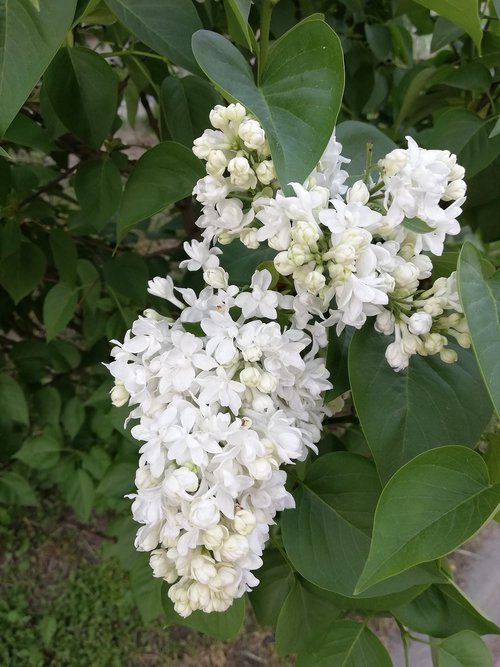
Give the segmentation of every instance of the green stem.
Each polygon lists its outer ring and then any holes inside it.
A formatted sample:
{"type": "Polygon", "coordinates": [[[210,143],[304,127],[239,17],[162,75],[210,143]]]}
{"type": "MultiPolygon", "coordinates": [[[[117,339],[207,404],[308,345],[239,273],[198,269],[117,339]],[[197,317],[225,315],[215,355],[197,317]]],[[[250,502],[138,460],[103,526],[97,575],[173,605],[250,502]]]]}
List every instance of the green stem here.
{"type": "Polygon", "coordinates": [[[161,60],[167,62],[167,58],[157,54],[152,53],[133,50],[123,50],[119,51],[104,52],[100,54],[106,58],[111,57],[116,57],[129,56],[133,55],[147,57],[161,60]]]}
{"type": "Polygon", "coordinates": [[[269,47],[269,36],[272,11],[274,4],[273,0],[262,0],[260,14],[260,29],[259,46],[258,69],[258,80],[260,81],[265,64],[267,59],[269,47]]]}

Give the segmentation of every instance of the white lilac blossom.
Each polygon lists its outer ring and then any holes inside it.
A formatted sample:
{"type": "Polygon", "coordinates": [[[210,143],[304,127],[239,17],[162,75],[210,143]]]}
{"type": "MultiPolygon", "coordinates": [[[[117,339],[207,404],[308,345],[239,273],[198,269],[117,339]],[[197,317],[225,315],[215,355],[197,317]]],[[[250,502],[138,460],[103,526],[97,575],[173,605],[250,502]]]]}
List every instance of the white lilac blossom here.
{"type": "MultiPolygon", "coordinates": [[[[342,147],[333,134],[317,166],[304,183],[289,183],[294,195],[286,196],[276,179],[263,129],[240,104],[215,108],[210,117],[214,130],[208,130],[194,142],[194,153],[207,162],[207,176],[198,182],[193,192],[204,208],[197,223],[203,230],[206,261],[214,261],[212,243],[226,244],[238,239],[251,250],[264,243],[276,251],[274,265],[289,296],[289,306],[293,311],[292,324],[300,329],[320,321],[326,326],[335,325],[339,335],[346,326],[361,328],[369,317],[375,317],[376,330],[396,337],[385,356],[396,371],[405,368],[412,354],[439,354],[445,362],[452,362],[457,355],[447,346],[449,334],[463,347],[470,343],[458,300],[444,302],[440,296],[419,297],[422,283],[432,275],[432,255],[441,255],[446,237],[460,232],[458,217],[465,199],[464,170],[449,151],[421,149],[411,137],[407,137],[408,147],[392,150],[361,179],[347,186],[349,160],[341,155],[342,147]],[[449,316],[454,313],[460,321],[448,326],[449,316]],[[210,165],[216,162],[218,166],[216,176],[210,165]]],[[[194,249],[187,253],[193,258],[194,249]]]]}
{"type": "MultiPolygon", "coordinates": [[[[122,343],[115,342],[109,369],[116,382],[111,394],[114,405],[130,404],[133,436],[142,443],[132,507],[134,519],[142,524],[135,541],[136,549],[151,552],[150,562],[153,573],[171,585],[168,593],[178,614],[188,616],[193,610],[222,611],[259,582],[252,572],[262,565],[261,555],[276,513],[295,504],[285,487],[286,475],[279,466],[303,460],[319,439],[322,419],[326,411],[321,394],[331,386],[323,359],[317,355],[318,341],[326,345],[326,333],[317,329],[315,337],[293,326],[281,326],[275,321],[285,298],[270,288],[271,274],[266,270],[255,272],[249,292],[232,286],[206,287],[198,296],[190,289],[175,288],[170,279],[157,278],[150,282],[150,293],[166,299],[182,311],[174,322],[151,310],[134,322],[122,343]]],[[[206,272],[219,270],[217,253],[203,250],[195,240],[187,249],[187,267],[192,261],[206,272]]],[[[242,134],[257,145],[261,138],[255,127],[250,126],[242,134]]]]}

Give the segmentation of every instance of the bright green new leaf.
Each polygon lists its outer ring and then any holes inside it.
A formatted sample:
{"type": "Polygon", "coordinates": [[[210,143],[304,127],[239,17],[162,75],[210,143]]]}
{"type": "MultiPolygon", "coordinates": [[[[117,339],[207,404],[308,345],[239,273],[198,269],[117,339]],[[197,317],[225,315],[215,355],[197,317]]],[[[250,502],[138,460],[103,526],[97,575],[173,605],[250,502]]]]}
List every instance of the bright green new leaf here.
{"type": "Polygon", "coordinates": [[[202,27],[198,14],[191,0],[106,0],[106,3],[120,21],[135,35],[143,42],[156,52],[164,56],[176,64],[194,73],[198,73],[199,69],[191,49],[191,35],[202,27]]]}
{"type": "Polygon", "coordinates": [[[49,341],[59,334],[66,326],[73,316],[76,307],[78,296],[78,289],[67,283],[63,282],[59,282],[48,292],[45,298],[43,306],[43,319],[47,340],[49,341]]]}
{"type": "Polygon", "coordinates": [[[51,468],[58,463],[60,457],[61,443],[48,431],[44,431],[43,434],[27,439],[19,450],[15,455],[16,458],[32,468],[39,470],[43,470],[51,468]]]}
{"type": "Polygon", "coordinates": [[[297,25],[274,43],[264,67],[259,85],[255,84],[252,70],[239,50],[221,35],[203,30],[193,35],[193,51],[200,65],[209,78],[220,88],[228,99],[240,101],[259,119],[266,133],[278,178],[283,187],[292,182],[303,182],[318,162],[333,131],[342,98],[344,83],[344,72],[342,51],[338,37],[326,23],[313,19],[297,25]]]}
{"type": "Polygon", "coordinates": [[[191,195],[192,190],[197,180],[203,177],[204,171],[202,164],[186,146],[173,142],[163,142],[146,152],[137,162],[127,182],[122,198],[117,233],[120,238],[138,222],[142,221],[178,201],[191,195]]]}
{"type": "Polygon", "coordinates": [[[46,264],[46,259],[42,250],[37,246],[31,242],[23,241],[19,246],[17,250],[8,256],[0,265],[0,283],[10,295],[13,300],[16,304],[33,291],[41,280],[45,272],[46,264]]]}
{"type": "Polygon", "coordinates": [[[422,453],[397,471],[384,488],[380,497],[375,515],[372,542],[368,559],[357,586],[357,591],[362,591],[375,584],[403,572],[413,566],[439,558],[449,553],[473,536],[496,512],[500,504],[500,485],[490,486],[487,468],[481,456],[465,447],[455,446],[446,446],[422,453]]]}
{"type": "Polygon", "coordinates": [[[414,354],[407,369],[397,373],[387,364],[384,354],[390,339],[374,331],[371,323],[354,334],[349,351],[349,372],[355,407],[382,481],[386,481],[398,468],[421,452],[446,444],[458,442],[471,447],[475,446],[491,415],[489,400],[473,355],[470,351],[457,348],[458,360],[455,364],[444,364],[437,355],[424,357],[414,354]]]}
{"type": "Polygon", "coordinates": [[[75,12],[76,0],[43,0],[39,10],[33,6],[31,0],[4,0],[0,5],[0,79],[0,136],[4,134],[14,118],[54,56],[71,24],[75,12]]]}
{"type": "Polygon", "coordinates": [[[500,628],[481,613],[456,585],[451,582],[447,584],[434,584],[411,601],[400,607],[394,608],[391,611],[401,624],[417,632],[439,638],[446,637],[463,630],[471,630],[480,634],[500,634],[500,628]]]}
{"type": "Polygon", "coordinates": [[[53,60],[44,77],[45,90],[54,111],[69,131],[94,148],[99,148],[112,129],[118,102],[118,78],[102,56],[88,48],[77,46],[73,48],[62,48],[53,60]]]}
{"type": "Polygon", "coordinates": [[[85,162],[81,162],[76,173],[74,185],[77,198],[82,210],[84,220],[97,230],[101,230],[111,219],[114,213],[118,210],[122,193],[122,186],[120,172],[113,160],[91,160],[85,162]]]}
{"type": "Polygon", "coordinates": [[[311,652],[320,644],[330,628],[332,623],[341,613],[335,604],[332,594],[316,587],[303,580],[298,578],[283,604],[276,628],[276,649],[279,655],[284,655],[311,652]]]}
{"type": "Polygon", "coordinates": [[[446,639],[437,646],[437,667],[493,667],[493,663],[491,655],[487,647],[483,641],[476,633],[469,631],[463,631],[446,639]]]}
{"type": "Polygon", "coordinates": [[[50,244],[54,261],[59,274],[60,280],[73,285],[75,281],[76,277],[78,256],[75,242],[70,234],[66,231],[60,228],[53,228],[50,233],[50,244]]]}
{"type": "Polygon", "coordinates": [[[466,242],[461,250],[457,272],[460,297],[471,335],[474,350],[485,384],[498,415],[500,416],[500,271],[495,271],[494,267],[486,260],[472,243],[466,242]]]}
{"type": "Polygon", "coordinates": [[[196,611],[186,618],[180,617],[174,610],[174,606],[167,593],[167,587],[165,584],[162,589],[162,597],[163,609],[167,619],[167,624],[183,625],[194,629],[218,640],[225,641],[232,639],[238,634],[243,624],[245,616],[245,598],[243,597],[235,600],[229,608],[224,612],[219,612],[205,613],[201,611],[196,611]]]}
{"type": "Polygon", "coordinates": [[[88,522],[93,504],[95,491],[93,481],[86,471],[80,468],[75,473],[68,481],[68,484],[65,485],[66,491],[66,500],[73,509],[81,522],[88,522]]]}
{"type": "Polygon", "coordinates": [[[392,661],[386,649],[377,637],[367,628],[366,624],[348,620],[341,620],[333,623],[330,631],[314,653],[299,656],[295,667],[392,667],[392,661]]]}
{"type": "Polygon", "coordinates": [[[181,78],[170,76],[163,81],[160,91],[160,103],[162,118],[172,139],[186,146],[191,149],[194,139],[202,135],[205,129],[210,125],[209,114],[213,107],[221,102],[221,98],[210,83],[201,77],[191,76],[181,78]]]}
{"type": "Polygon", "coordinates": [[[0,414],[2,418],[26,425],[29,425],[29,415],[27,403],[23,391],[17,381],[8,375],[2,373],[0,376],[0,414]]]}
{"type": "MultiPolygon", "coordinates": [[[[380,483],[373,463],[361,455],[338,451],[320,456],[310,467],[305,478],[295,492],[296,508],[283,514],[281,521],[283,541],[289,559],[298,572],[309,581],[319,587],[351,598],[368,555],[373,516],[380,489],[380,483]]],[[[410,599],[422,591],[418,586],[442,579],[433,567],[416,569],[368,591],[352,602],[351,608],[387,608],[396,603],[389,597],[382,601],[375,599],[381,596],[390,596],[405,591],[410,599]]]]}
{"type": "Polygon", "coordinates": [[[478,2],[469,0],[416,0],[416,2],[433,11],[464,29],[472,38],[479,53],[481,52],[482,31],[481,27],[478,2]]]}

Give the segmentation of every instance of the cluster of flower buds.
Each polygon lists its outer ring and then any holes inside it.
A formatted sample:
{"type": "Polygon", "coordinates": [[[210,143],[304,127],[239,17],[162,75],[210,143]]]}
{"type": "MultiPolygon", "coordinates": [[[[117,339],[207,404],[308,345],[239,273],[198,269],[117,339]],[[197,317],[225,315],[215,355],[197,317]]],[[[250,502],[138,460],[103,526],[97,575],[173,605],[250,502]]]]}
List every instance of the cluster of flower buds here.
{"type": "MultiPolygon", "coordinates": [[[[257,175],[248,188],[221,172],[215,177],[210,170],[210,139],[214,132],[208,130],[195,144],[194,153],[207,161],[207,177],[200,179],[193,192],[205,207],[197,223],[203,230],[205,250],[195,249],[198,254],[211,252],[213,243],[225,244],[236,238],[253,250],[264,241],[277,252],[274,263],[285,290],[294,297],[291,307],[294,312],[293,324],[300,328],[319,319],[327,326],[336,325],[339,335],[345,326],[362,327],[368,317],[377,317],[377,330],[397,337],[388,349],[387,360],[397,370],[407,367],[410,354],[440,354],[444,361],[452,361],[456,354],[450,349],[442,349],[447,343],[446,332],[455,337],[460,345],[468,345],[469,340],[457,299],[441,304],[439,315],[428,312],[429,308],[418,295],[422,281],[432,278],[432,255],[442,255],[446,235],[456,235],[460,230],[457,220],[465,199],[464,170],[449,151],[421,149],[409,136],[407,149],[396,148],[369,169],[364,179],[347,186],[348,173],[344,168],[350,161],[341,155],[342,146],[332,137],[318,165],[303,184],[290,183],[295,195],[286,197],[275,178],[257,183],[257,175]],[[457,313],[459,322],[447,328],[448,319],[437,319],[444,311],[457,313]],[[412,332],[407,320],[413,318],[411,328],[425,321],[430,330],[417,334],[412,332]],[[417,311],[420,307],[434,319],[430,322],[417,311]],[[212,188],[213,178],[218,178],[217,187],[212,188]],[[207,188],[211,191],[210,202],[206,197],[207,188]]],[[[213,127],[220,127],[218,140],[236,151],[239,145],[249,147],[240,128],[250,122],[262,146],[267,145],[262,128],[246,114],[242,105],[230,105],[224,110],[217,106],[211,117],[213,127]]],[[[257,153],[248,163],[255,164],[257,153]]]]}
{"type": "MultiPolygon", "coordinates": [[[[219,272],[222,288],[205,287],[198,296],[190,289],[175,288],[170,278],[157,278],[150,282],[149,291],[180,309],[180,316],[174,321],[148,309],[113,349],[109,369],[116,381],[111,397],[116,405],[130,404],[131,418],[138,420],[131,434],[142,443],[132,507],[134,519],[143,524],[136,535],[136,549],[151,552],[150,563],[154,574],[171,584],[168,593],[178,614],[185,617],[195,610],[223,611],[258,582],[252,572],[262,565],[261,555],[276,512],[293,506],[293,498],[285,489],[286,474],[279,466],[303,460],[319,439],[325,410],[321,393],[331,387],[323,359],[317,355],[318,346],[307,332],[276,322],[284,296],[270,289],[271,275],[267,270],[256,272],[247,292],[227,284],[227,275],[215,265],[205,273],[219,272]]],[[[217,264],[217,255],[208,251],[205,264],[217,264]]],[[[195,266],[197,259],[186,260],[195,266]]]]}

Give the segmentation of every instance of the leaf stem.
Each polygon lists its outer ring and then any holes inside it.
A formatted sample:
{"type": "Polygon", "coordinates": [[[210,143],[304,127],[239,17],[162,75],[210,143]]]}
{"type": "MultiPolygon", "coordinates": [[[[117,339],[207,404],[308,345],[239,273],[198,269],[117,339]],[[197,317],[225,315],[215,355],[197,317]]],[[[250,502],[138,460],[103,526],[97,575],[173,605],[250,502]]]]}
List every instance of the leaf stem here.
{"type": "Polygon", "coordinates": [[[267,58],[269,47],[269,36],[272,12],[274,4],[273,0],[262,0],[260,14],[260,30],[259,45],[258,68],[258,79],[260,83],[262,74],[267,58]]]}
{"type": "Polygon", "coordinates": [[[131,56],[131,55],[147,57],[160,60],[164,62],[168,62],[168,59],[163,56],[153,53],[146,52],[134,50],[121,50],[117,51],[105,52],[100,52],[99,55],[101,55],[105,58],[114,57],[131,56]]]}

